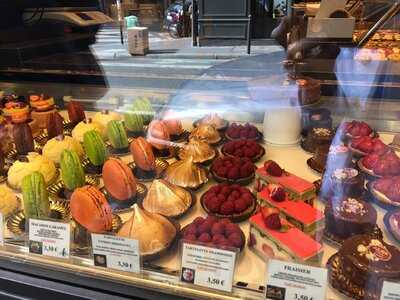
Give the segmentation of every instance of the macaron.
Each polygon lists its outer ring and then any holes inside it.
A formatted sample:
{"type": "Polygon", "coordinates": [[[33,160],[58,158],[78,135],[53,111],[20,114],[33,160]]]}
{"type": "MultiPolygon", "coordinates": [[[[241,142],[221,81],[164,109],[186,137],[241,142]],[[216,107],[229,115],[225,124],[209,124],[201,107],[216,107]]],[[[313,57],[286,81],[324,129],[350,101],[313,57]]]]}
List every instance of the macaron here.
{"type": "Polygon", "coordinates": [[[90,232],[96,233],[100,233],[108,231],[112,229],[112,210],[105,197],[97,187],[87,185],[76,189],[73,193],[70,200],[70,204],[71,214],[75,221],[85,228],[90,232]]]}
{"type": "Polygon", "coordinates": [[[145,171],[151,171],[155,170],[156,166],[155,161],[155,157],[152,148],[151,144],[148,142],[142,137],[137,137],[139,138],[134,139],[130,146],[130,150],[132,154],[134,160],[137,167],[145,171]]]}
{"type": "Polygon", "coordinates": [[[131,170],[124,162],[119,159],[115,158],[110,158],[103,164],[102,174],[105,188],[110,195],[117,200],[122,201],[130,199],[136,195],[136,181],[131,170]]]}

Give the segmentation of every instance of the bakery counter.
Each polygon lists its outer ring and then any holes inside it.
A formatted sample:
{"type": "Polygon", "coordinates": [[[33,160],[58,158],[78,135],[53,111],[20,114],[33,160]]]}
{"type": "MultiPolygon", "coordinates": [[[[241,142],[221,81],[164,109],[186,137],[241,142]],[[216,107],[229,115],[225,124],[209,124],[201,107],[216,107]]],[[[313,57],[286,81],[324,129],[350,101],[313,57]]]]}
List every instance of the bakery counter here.
{"type": "MultiPolygon", "coordinates": [[[[7,228],[5,233],[6,245],[0,249],[0,268],[65,283],[99,291],[103,291],[124,297],[135,296],[146,299],[157,297],[179,299],[176,297],[199,299],[238,299],[242,298],[251,299],[263,299],[268,262],[253,252],[248,246],[250,227],[249,220],[238,223],[246,238],[246,243],[239,255],[234,276],[234,288],[232,294],[220,293],[184,284],[179,281],[179,271],[180,261],[178,244],[174,245],[170,250],[157,259],[144,263],[142,273],[137,275],[124,273],[93,266],[93,260],[88,256],[80,257],[75,255],[69,260],[48,259],[44,257],[28,254],[24,243],[17,242],[13,239],[13,235],[7,228]]],[[[260,142],[261,146],[265,148],[266,154],[255,164],[261,168],[266,160],[276,161],[285,171],[295,174],[311,183],[322,177],[308,166],[307,161],[311,156],[298,145],[286,146],[279,146],[260,142]]],[[[178,220],[180,228],[184,228],[196,218],[206,214],[200,203],[200,196],[217,182],[210,178],[209,182],[204,185],[194,193],[196,201],[192,209],[178,220]]],[[[328,260],[339,249],[323,240],[322,245],[322,255],[319,261],[313,263],[324,267],[328,260]]],[[[383,230],[384,239],[395,246],[397,242],[386,231],[383,221],[385,210],[373,204],[377,211],[377,226],[383,230]]],[[[347,299],[329,285],[326,299],[347,299]]],[[[381,139],[388,145],[393,139],[393,134],[380,132],[381,139]]],[[[129,211],[118,214],[123,222],[127,221],[133,213],[129,211]]],[[[184,128],[191,131],[193,119],[183,119],[184,128]]],[[[120,157],[127,165],[133,161],[132,155],[128,154],[120,157]]],[[[324,202],[317,199],[314,206],[323,211],[324,202]]],[[[277,252],[275,258],[288,259],[287,254],[277,252]]],[[[254,181],[247,186],[253,191],[254,181]]],[[[168,158],[169,163],[175,162],[175,158],[168,158]]],[[[254,124],[261,131],[262,124],[254,124]]],[[[145,183],[149,190],[151,183],[145,183]]],[[[88,118],[95,113],[87,113],[88,118]]],[[[62,115],[66,116],[66,112],[62,111],[62,115]]],[[[99,186],[103,186],[102,178],[99,186]]]]}

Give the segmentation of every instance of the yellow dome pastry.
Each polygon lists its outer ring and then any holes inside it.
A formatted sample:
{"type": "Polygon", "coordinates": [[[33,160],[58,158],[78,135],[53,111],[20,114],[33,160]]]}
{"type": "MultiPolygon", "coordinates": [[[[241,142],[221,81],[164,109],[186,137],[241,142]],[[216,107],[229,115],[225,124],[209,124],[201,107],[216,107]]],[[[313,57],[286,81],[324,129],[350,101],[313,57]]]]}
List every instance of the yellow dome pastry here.
{"type": "Polygon", "coordinates": [[[100,124],[104,127],[106,128],[109,122],[114,120],[118,121],[122,120],[122,118],[119,114],[115,112],[111,112],[107,110],[104,111],[96,113],[93,118],[93,122],[100,124]]]}
{"type": "Polygon", "coordinates": [[[56,168],[54,162],[47,158],[37,153],[30,153],[26,156],[28,161],[15,161],[8,171],[8,177],[7,181],[10,186],[16,189],[20,189],[21,187],[22,179],[33,172],[36,171],[40,172],[44,177],[46,184],[48,184],[53,180],[57,174],[56,168]]]}
{"type": "Polygon", "coordinates": [[[205,169],[200,167],[194,163],[192,157],[188,157],[187,159],[178,161],[172,164],[166,169],[164,177],[169,182],[182,187],[195,189],[208,181],[207,173],[205,169]]]}
{"type": "Polygon", "coordinates": [[[215,150],[205,141],[194,138],[190,140],[188,144],[184,145],[182,149],[179,152],[179,158],[181,159],[185,159],[189,157],[190,155],[193,159],[193,163],[202,163],[214,158],[216,154],[215,150]]]}
{"type": "Polygon", "coordinates": [[[98,123],[94,122],[93,123],[91,119],[89,119],[78,123],[72,131],[72,137],[74,138],[81,143],[83,143],[83,137],[86,132],[93,130],[97,131],[105,141],[106,137],[106,128],[102,125],[98,123]]]}
{"type": "Polygon", "coordinates": [[[221,137],[219,133],[215,127],[211,125],[200,125],[194,129],[191,134],[189,138],[189,139],[193,139],[195,138],[201,140],[202,140],[210,144],[213,144],[218,143],[221,139],[221,137]]]}
{"type": "Polygon", "coordinates": [[[166,249],[171,245],[175,238],[177,233],[176,227],[167,219],[161,215],[148,212],[140,208],[136,203],[133,207],[133,213],[130,219],[125,223],[123,225],[116,235],[120,236],[135,239],[139,241],[140,253],[144,258],[158,253],[166,249]]]}
{"type": "Polygon", "coordinates": [[[79,142],[75,139],[73,137],[60,135],[47,141],[47,142],[43,148],[42,152],[43,156],[44,156],[52,161],[57,164],[61,163],[60,162],[61,154],[64,150],[72,150],[76,152],[81,159],[84,154],[83,148],[79,142]]]}
{"type": "Polygon", "coordinates": [[[0,186],[0,211],[5,218],[6,218],[19,209],[20,205],[20,203],[15,193],[5,186],[0,186]]]}
{"type": "Polygon", "coordinates": [[[157,213],[162,215],[166,217],[177,217],[183,214],[191,207],[192,201],[192,197],[190,192],[180,187],[170,183],[162,179],[154,180],[150,187],[146,197],[143,201],[143,208],[147,211],[153,213],[157,213]]]}

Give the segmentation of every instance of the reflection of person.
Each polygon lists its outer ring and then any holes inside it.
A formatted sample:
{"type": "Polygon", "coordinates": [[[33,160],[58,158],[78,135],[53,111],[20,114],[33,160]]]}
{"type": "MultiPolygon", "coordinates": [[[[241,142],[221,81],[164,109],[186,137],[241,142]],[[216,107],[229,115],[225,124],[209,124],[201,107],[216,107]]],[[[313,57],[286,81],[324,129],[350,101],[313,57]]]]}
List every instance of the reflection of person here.
{"type": "Polygon", "coordinates": [[[190,25],[191,17],[191,12],[192,0],[184,0],[183,3],[183,10],[182,14],[183,20],[183,36],[190,36],[191,24],[190,25]]]}

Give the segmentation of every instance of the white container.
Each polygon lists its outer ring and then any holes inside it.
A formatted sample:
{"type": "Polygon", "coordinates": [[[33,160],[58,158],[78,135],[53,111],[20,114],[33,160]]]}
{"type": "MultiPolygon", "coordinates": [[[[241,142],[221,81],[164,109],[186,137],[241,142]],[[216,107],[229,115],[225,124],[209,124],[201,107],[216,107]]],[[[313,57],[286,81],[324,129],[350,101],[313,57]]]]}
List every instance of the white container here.
{"type": "Polygon", "coordinates": [[[264,118],[263,129],[263,133],[265,142],[278,145],[293,145],[299,143],[301,138],[301,108],[294,106],[292,107],[279,107],[271,108],[265,112],[264,118]]]}

